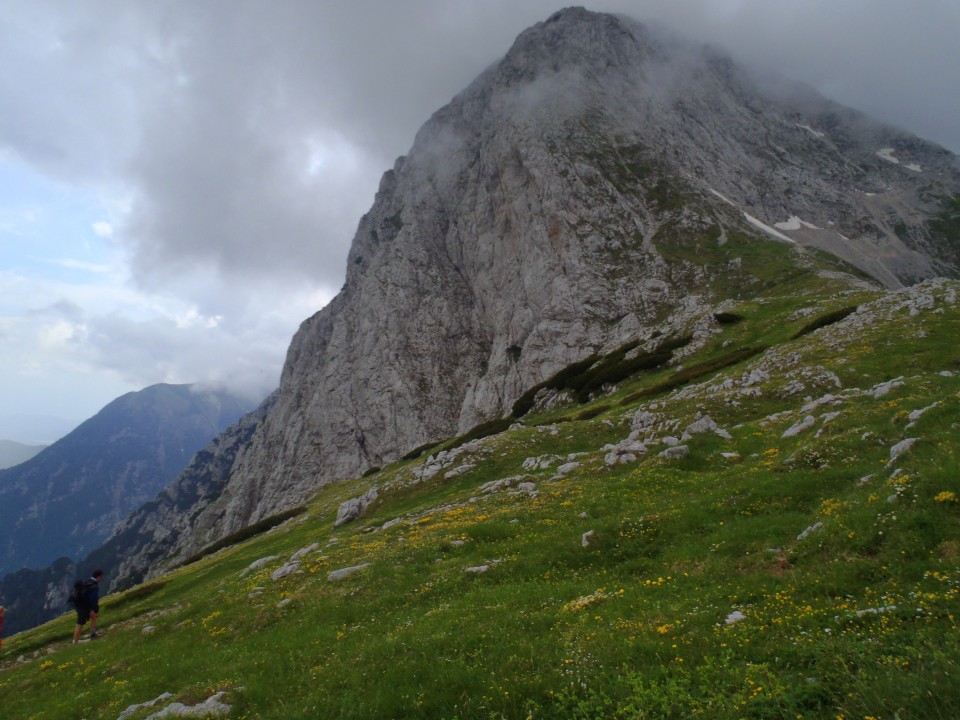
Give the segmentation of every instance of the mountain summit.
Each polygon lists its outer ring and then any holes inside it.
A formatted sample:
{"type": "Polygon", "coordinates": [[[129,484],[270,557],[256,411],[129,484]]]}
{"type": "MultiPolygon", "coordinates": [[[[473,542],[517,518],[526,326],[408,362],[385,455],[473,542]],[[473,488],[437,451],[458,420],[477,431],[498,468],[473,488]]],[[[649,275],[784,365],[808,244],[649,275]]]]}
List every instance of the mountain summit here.
{"type": "Polygon", "coordinates": [[[424,124],[409,153],[384,174],[372,208],[361,220],[350,250],[345,287],[329,305],[303,323],[290,346],[279,389],[260,410],[209,449],[163,494],[123,524],[117,535],[127,546],[121,577],[141,577],[157,558],[182,558],[254,522],[299,504],[324,484],[358,475],[427,444],[510,414],[518,398],[565,367],[629,343],[652,352],[666,340],[696,349],[726,302],[756,295],[798,273],[819,273],[851,287],[872,284],[894,288],[936,275],[957,273],[956,213],[960,171],[952,153],[817,96],[813,91],[757,82],[719,50],[690,43],[625,18],[573,8],[559,12],[521,34],[507,54],[424,124]],[[771,267],[772,246],[781,265],[771,267]]]}

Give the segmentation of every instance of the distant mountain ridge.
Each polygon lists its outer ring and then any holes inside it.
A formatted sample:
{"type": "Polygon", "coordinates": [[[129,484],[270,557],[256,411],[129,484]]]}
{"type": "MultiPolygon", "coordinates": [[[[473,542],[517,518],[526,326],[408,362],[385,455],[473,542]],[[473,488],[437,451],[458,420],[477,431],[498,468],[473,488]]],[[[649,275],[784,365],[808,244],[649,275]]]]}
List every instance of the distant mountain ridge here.
{"type": "Polygon", "coordinates": [[[80,420],[73,420],[55,416],[25,413],[17,413],[0,416],[0,438],[28,445],[49,445],[61,438],[74,429],[80,424],[80,420]]]}
{"type": "Polygon", "coordinates": [[[64,437],[20,465],[0,471],[0,575],[24,567],[41,567],[64,555],[78,559],[103,542],[120,520],[151,498],[185,468],[193,455],[250,408],[246,403],[224,392],[199,390],[189,385],[159,384],[118,398],[64,437]]]}
{"type": "Polygon", "coordinates": [[[4,469],[15,466],[28,460],[43,450],[47,445],[35,445],[25,444],[9,440],[0,439],[0,469],[4,469]]]}

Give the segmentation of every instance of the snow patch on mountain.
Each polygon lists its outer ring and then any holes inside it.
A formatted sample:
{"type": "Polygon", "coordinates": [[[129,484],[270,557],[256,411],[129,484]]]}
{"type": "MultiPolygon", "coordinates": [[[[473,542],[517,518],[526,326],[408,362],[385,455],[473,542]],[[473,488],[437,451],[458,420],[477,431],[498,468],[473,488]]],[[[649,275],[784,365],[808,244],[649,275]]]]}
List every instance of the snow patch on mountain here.
{"type": "MultiPolygon", "coordinates": [[[[875,154],[882,159],[895,164],[900,165],[901,161],[893,155],[894,148],[882,148],[875,154]]],[[[916,163],[908,163],[903,165],[905,168],[915,172],[922,172],[922,167],[916,163]]]]}
{"type": "Polygon", "coordinates": [[[775,223],[774,227],[781,230],[792,231],[800,230],[803,227],[817,230],[822,229],[817,226],[802,220],[796,216],[791,216],[787,221],[775,223]]]}
{"type": "Polygon", "coordinates": [[[795,241],[777,230],[745,212],[743,214],[746,220],[772,237],[794,245],[795,241]]]}

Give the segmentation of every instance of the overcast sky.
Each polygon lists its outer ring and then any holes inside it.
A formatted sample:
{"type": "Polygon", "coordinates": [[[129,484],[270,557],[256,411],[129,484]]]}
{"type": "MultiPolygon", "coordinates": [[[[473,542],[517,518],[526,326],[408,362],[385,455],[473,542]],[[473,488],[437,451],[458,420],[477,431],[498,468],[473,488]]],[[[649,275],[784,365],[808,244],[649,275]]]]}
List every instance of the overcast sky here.
{"type": "MultiPolygon", "coordinates": [[[[360,216],[370,207],[381,173],[408,149],[421,123],[507,50],[517,34],[564,5],[540,0],[156,0],[152,2],[5,0],[0,8],[0,353],[0,416],[28,412],[85,420],[122,393],[160,382],[226,383],[260,398],[275,387],[289,340],[301,321],[322,307],[342,285],[347,251],[360,216]]],[[[584,5],[662,22],[684,35],[724,46],[735,57],[807,82],[827,95],[960,152],[960,2],[953,0],[612,0],[584,5]]]]}

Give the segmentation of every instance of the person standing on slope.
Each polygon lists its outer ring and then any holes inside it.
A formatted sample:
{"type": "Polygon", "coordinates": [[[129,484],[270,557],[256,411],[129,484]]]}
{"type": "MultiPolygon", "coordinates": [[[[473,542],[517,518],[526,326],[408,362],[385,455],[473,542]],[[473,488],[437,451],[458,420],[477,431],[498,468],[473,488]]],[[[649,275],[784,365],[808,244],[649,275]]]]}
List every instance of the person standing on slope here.
{"type": "Polygon", "coordinates": [[[77,615],[77,622],[73,638],[73,644],[77,644],[84,626],[88,620],[91,626],[89,638],[93,639],[97,637],[96,625],[99,612],[99,583],[104,573],[98,569],[93,572],[91,579],[83,582],[76,590],[75,599],[75,604],[77,615]]]}

